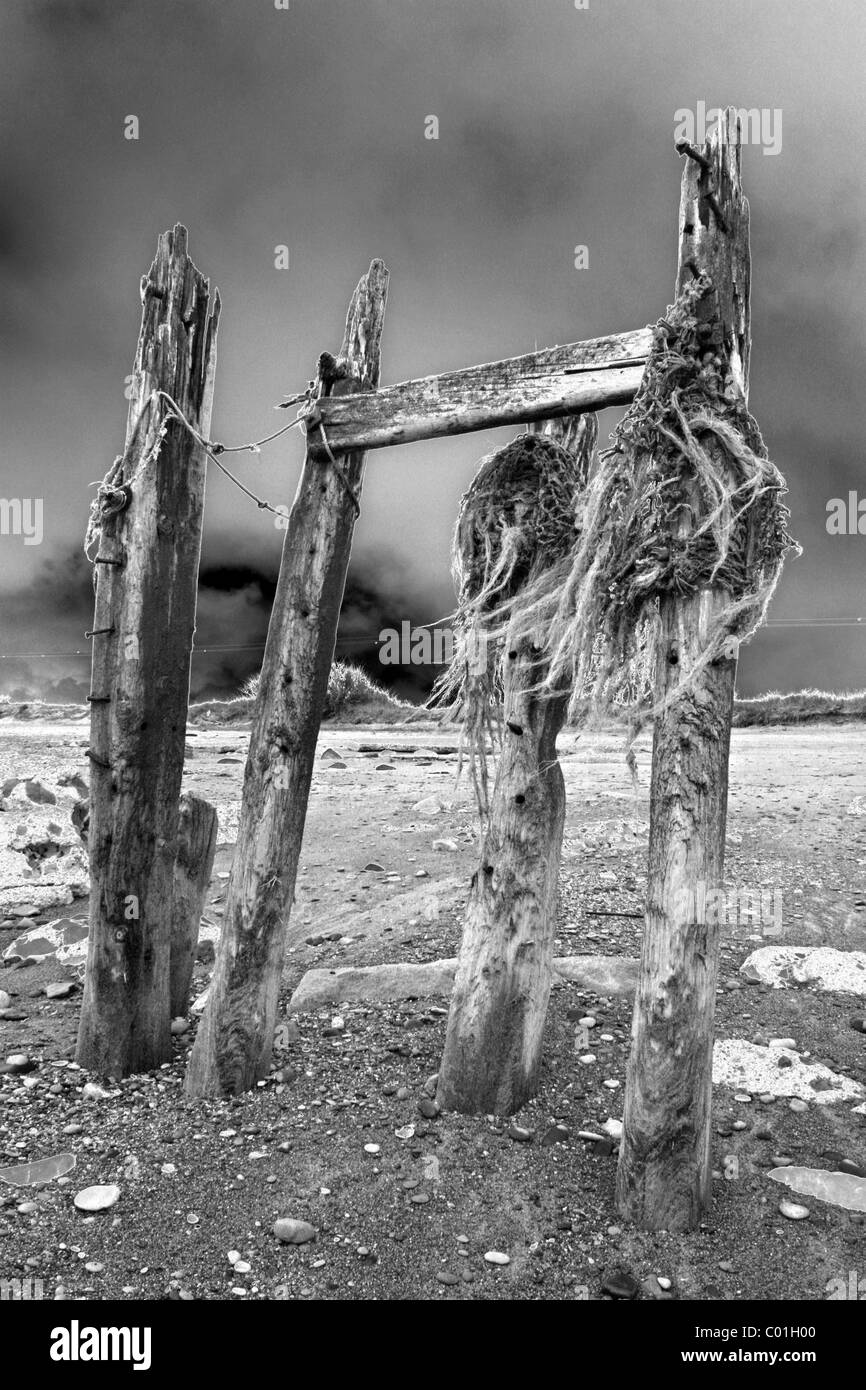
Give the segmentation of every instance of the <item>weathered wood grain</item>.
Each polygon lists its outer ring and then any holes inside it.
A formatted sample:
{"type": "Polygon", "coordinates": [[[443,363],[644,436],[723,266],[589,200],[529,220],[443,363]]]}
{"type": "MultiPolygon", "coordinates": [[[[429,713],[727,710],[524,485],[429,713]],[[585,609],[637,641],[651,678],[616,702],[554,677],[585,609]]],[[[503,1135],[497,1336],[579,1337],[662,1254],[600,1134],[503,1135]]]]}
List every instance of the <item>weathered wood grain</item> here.
{"type": "MultiPolygon", "coordinates": [[[[246,1090],[267,1074],[271,1056],[279,986],[318,733],[332,660],[356,513],[349,487],[358,496],[363,480],[364,454],[352,453],[340,459],[346,482],[342,482],[332,464],[307,456],[288,521],[279,578],[271,616],[245,774],[238,835],[209,1002],[194,1045],[185,1085],[189,1094],[233,1094],[246,1090]]],[[[318,378],[319,397],[374,389],[378,380],[388,273],[382,261],[375,260],[357,288],[350,307],[341,354],[336,362],[323,353],[318,378]]]]}
{"type": "Polygon", "coordinates": [[[159,237],[156,258],[142,286],[143,311],[128,419],[126,464],[116,482],[131,484],[130,505],[103,524],[99,557],[118,564],[97,563],[91,692],[90,929],[86,979],[76,1058],[87,1069],[116,1077],[157,1066],[171,1057],[169,980],[173,884],[207,460],[203,449],[174,421],[153,457],[164,412],[152,393],[167,390],[196,429],[209,436],[220,298],[215,292],[210,314],[208,284],[187,255],[187,230],[179,225],[159,237]]]}
{"type": "MultiPolygon", "coordinates": [[[[732,658],[706,667],[692,690],[656,720],[653,741],[648,879],[645,930],[627,1073],[623,1132],[617,1176],[617,1202],[622,1215],[646,1228],[676,1230],[694,1228],[709,1205],[713,1028],[720,931],[705,897],[723,886],[729,750],[736,663],[732,658]]],[[[682,179],[678,292],[691,276],[706,270],[715,288],[700,305],[700,314],[722,331],[722,351],[742,392],[747,393],[749,353],[749,215],[740,180],[740,132],[732,111],[703,147],[704,163],[687,159],[682,179]]],[[[709,587],[688,598],[665,596],[661,605],[661,629],[654,696],[658,702],[694,668],[705,648],[707,635],[728,596],[709,587]]]]}
{"type": "Polygon", "coordinates": [[[389,386],[368,395],[322,401],[321,412],[331,449],[336,452],[351,448],[370,449],[501,426],[590,412],[631,401],[639,385],[651,343],[651,329],[644,329],[546,349],[526,355],[389,386]]]}

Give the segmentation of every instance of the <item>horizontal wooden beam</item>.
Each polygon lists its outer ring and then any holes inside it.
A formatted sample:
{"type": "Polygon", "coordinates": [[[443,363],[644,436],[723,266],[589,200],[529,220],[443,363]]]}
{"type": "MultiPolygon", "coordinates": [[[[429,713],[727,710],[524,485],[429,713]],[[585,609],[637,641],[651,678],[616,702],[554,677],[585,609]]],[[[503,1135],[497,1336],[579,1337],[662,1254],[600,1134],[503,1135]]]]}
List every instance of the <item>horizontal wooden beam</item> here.
{"type": "MultiPolygon", "coordinates": [[[[652,341],[652,329],[643,329],[536,351],[531,354],[393,385],[371,393],[321,398],[317,402],[329,446],[334,453],[377,448],[595,410],[630,403],[638,389],[652,341]]],[[[324,453],[321,431],[310,428],[310,444],[314,454],[324,453]]]]}

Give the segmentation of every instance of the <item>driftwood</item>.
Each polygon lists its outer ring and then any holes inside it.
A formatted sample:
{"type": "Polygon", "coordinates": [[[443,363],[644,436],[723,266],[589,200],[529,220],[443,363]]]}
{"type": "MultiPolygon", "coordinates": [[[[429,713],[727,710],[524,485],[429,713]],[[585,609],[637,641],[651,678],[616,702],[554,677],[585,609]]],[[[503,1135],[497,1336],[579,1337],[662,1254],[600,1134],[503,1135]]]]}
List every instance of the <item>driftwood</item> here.
{"type": "MultiPolygon", "coordinates": [[[[340,459],[340,470],[308,454],[288,521],[278,584],[271,616],[246,768],[238,835],[209,1002],[192,1051],[186,1082],[189,1094],[239,1093],[268,1074],[279,986],[317,740],[333,655],[356,513],[355,502],[363,481],[364,456],[355,452],[340,459]]],[[[340,357],[320,359],[319,396],[371,390],[377,385],[388,272],[377,259],[358,285],[350,307],[340,357]]]]}
{"type": "MultiPolygon", "coordinates": [[[[651,815],[645,933],[627,1076],[623,1132],[617,1180],[617,1200],[622,1214],[644,1227],[677,1230],[696,1226],[709,1202],[713,1025],[720,927],[702,904],[723,886],[729,747],[736,663],[734,654],[700,671],[692,689],[655,720],[651,782],[651,815]]],[[[715,287],[700,308],[708,320],[722,327],[726,354],[736,385],[747,395],[749,351],[749,216],[740,181],[740,136],[733,112],[705,144],[702,162],[688,158],[682,177],[678,294],[691,277],[706,271],[715,287]]],[[[662,700],[698,664],[717,613],[729,602],[725,592],[706,587],[687,597],[663,596],[654,699],[662,700]]]]}
{"type": "Polygon", "coordinates": [[[208,284],[187,255],[187,230],[179,225],[159,237],[156,259],[142,285],[143,310],[123,464],[105,496],[96,562],[96,597],[92,639],[90,835],[91,899],[87,971],[76,1059],[87,1070],[117,1076],[153,1068],[171,1057],[169,981],[174,862],[185,739],[207,459],[204,451],[177,421],[170,422],[160,442],[164,411],[155,391],[168,391],[191,424],[207,438],[209,432],[219,310],[217,293],[210,314],[208,284]]]}
{"type": "Polygon", "coordinates": [[[527,355],[389,386],[368,395],[322,401],[321,409],[330,446],[335,452],[352,448],[371,449],[436,437],[589,412],[631,402],[640,383],[652,339],[651,329],[638,330],[543,350],[527,355]]]}
{"type": "Polygon", "coordinates": [[[203,907],[213,867],[217,838],[218,818],[216,809],[206,800],[187,792],[181,796],[177,849],[174,872],[171,936],[170,977],[170,1010],[172,1018],[187,1014],[191,983],[203,907]]]}

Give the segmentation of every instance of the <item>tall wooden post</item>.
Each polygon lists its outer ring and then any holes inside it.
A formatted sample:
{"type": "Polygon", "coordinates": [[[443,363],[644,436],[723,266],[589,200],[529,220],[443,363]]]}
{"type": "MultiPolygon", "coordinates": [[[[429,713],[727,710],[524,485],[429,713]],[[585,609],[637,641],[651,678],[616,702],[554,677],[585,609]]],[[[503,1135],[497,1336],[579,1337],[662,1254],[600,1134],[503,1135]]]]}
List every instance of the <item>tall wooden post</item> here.
{"type": "MultiPolygon", "coordinates": [[[[278,585],[273,605],[246,768],[238,835],[209,1001],[192,1052],[185,1085],[190,1095],[240,1093],[267,1074],[271,1056],[279,985],[284,961],[285,934],[292,903],[317,739],[334,650],[364,464],[363,452],[318,461],[309,450],[286,530],[278,585]]],[[[321,396],[369,390],[377,387],[388,273],[382,261],[376,259],[357,287],[349,311],[340,358],[320,358],[319,389],[321,396]]]]}
{"type": "MultiPolygon", "coordinates": [[[[623,1133],[617,1179],[617,1201],[622,1214],[645,1228],[679,1230],[696,1226],[709,1201],[713,1024],[718,962],[718,925],[704,904],[723,883],[730,733],[736,664],[734,657],[706,666],[690,691],[656,719],[652,760],[649,862],[645,931],[627,1074],[623,1133]]],[[[706,271],[714,288],[698,306],[698,315],[714,327],[709,346],[728,363],[735,388],[747,396],[749,355],[749,215],[740,180],[740,130],[734,112],[728,111],[701,151],[687,157],[682,180],[678,293],[693,276],[706,271]]],[[[691,673],[705,648],[707,635],[728,597],[714,586],[687,597],[663,597],[654,699],[658,702],[691,673]]]]}
{"type": "MultiPolygon", "coordinates": [[[[436,1096],[442,1107],[468,1113],[511,1114],[535,1094],[552,977],[560,860],[565,811],[564,780],[556,755],[556,738],[565,718],[569,694],[540,698],[533,690],[546,675],[531,636],[507,637],[504,673],[504,739],[478,866],[472,879],[436,1096]]],[[[550,421],[538,428],[579,455],[584,482],[597,436],[597,417],[589,415],[550,421]]]]}
{"type": "Polygon", "coordinates": [[[102,493],[103,505],[95,570],[96,591],[91,689],[90,928],[85,986],[76,1057],[80,1066],[117,1077],[156,1066],[171,1057],[169,976],[174,873],[207,457],[182,425],[173,420],[160,440],[165,408],[154,392],[167,391],[194,428],[207,437],[210,425],[219,305],[217,292],[209,315],[209,286],[187,254],[187,230],[179,225],[160,236],[155,260],[142,285],[143,310],[122,466],[102,493]]]}

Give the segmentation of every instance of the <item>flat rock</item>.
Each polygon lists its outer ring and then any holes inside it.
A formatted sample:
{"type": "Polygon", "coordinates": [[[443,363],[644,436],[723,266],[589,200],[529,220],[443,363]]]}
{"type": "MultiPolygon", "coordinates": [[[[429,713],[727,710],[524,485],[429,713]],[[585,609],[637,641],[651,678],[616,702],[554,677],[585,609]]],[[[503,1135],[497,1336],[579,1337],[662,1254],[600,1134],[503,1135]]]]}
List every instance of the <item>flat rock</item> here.
{"type": "MultiPolygon", "coordinates": [[[[383,964],[379,966],[320,968],[308,971],[301,980],[289,1002],[289,1013],[312,1011],[324,1006],[347,1002],[385,1002],[409,997],[420,998],[451,995],[457,963],[456,958],[446,958],[432,962],[383,964]]],[[[572,956],[554,959],[555,975],[602,995],[626,995],[633,992],[637,981],[638,960],[623,957],[572,956]]]]}
{"type": "Polygon", "coordinates": [[[829,1204],[849,1211],[866,1212],[866,1179],[844,1172],[829,1172],[825,1170],[793,1166],[787,1166],[771,1170],[768,1175],[773,1181],[783,1184],[795,1192],[817,1198],[829,1204]]]}
{"type": "Polygon", "coordinates": [[[776,1097],[790,1097],[804,1106],[807,1100],[820,1105],[851,1098],[862,1098],[865,1088],[849,1078],[835,1073],[821,1064],[806,1063],[796,1054],[773,1044],[764,1047],[739,1039],[718,1039],[713,1049],[713,1083],[753,1094],[766,1094],[776,1097]],[[791,1064],[780,1069],[778,1060],[782,1056],[787,1057],[791,1064]],[[816,1080],[829,1083],[826,1088],[816,1090],[813,1084],[816,1080]]]}
{"type": "Polygon", "coordinates": [[[805,986],[823,992],[844,992],[866,995],[866,951],[843,951],[828,947],[809,948],[786,946],[762,947],[751,953],[741,966],[741,973],[751,980],[778,988],[805,986]]]}

